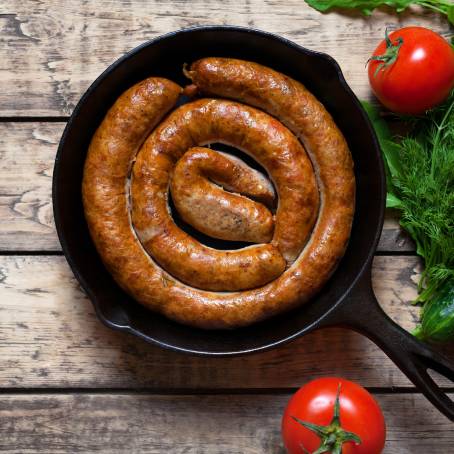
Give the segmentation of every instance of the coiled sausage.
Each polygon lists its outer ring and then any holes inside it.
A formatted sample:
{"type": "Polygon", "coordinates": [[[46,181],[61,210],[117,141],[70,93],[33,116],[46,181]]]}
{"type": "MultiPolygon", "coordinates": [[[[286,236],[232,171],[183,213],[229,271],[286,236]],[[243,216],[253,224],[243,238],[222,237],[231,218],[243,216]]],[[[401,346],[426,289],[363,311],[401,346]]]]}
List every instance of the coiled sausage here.
{"type": "MultiPolygon", "coordinates": [[[[352,159],[345,140],[327,111],[300,83],[261,65],[232,59],[207,58],[194,63],[186,73],[199,93],[235,100],[203,99],[182,106],[161,120],[176,102],[181,88],[169,81],[151,78],[133,87],[119,98],[98,129],[90,145],[84,170],[83,191],[84,208],[91,235],[104,262],[118,283],[140,303],[177,321],[203,328],[233,328],[250,324],[295,307],[309,300],[324,284],[335,269],[344,252],[349,237],[354,210],[355,188],[352,159]],[[214,282],[197,282],[198,276],[179,277],[172,274],[190,263],[200,263],[200,257],[187,247],[193,243],[202,253],[206,246],[196,242],[171,221],[168,197],[169,185],[178,190],[179,172],[201,149],[195,147],[223,140],[251,154],[264,166],[276,188],[278,204],[271,242],[235,251],[216,251],[220,253],[246,254],[256,260],[262,251],[270,250],[285,261],[280,275],[257,287],[239,291],[209,291],[214,282]],[[133,174],[131,184],[132,226],[129,209],[129,176],[131,165],[133,174]],[[161,121],[156,128],[145,141],[147,134],[161,121]]],[[[222,222],[217,224],[207,218],[208,230],[222,231],[222,222]]],[[[254,202],[265,206],[269,201],[269,191],[264,200],[256,196],[254,202]]],[[[232,288],[233,283],[223,282],[219,288],[232,288]]],[[[268,263],[269,255],[257,261],[262,264],[268,263]]],[[[235,269],[239,263],[234,261],[227,265],[235,269]]],[[[242,269],[237,274],[238,280],[244,274],[242,269]]],[[[202,200],[208,190],[201,190],[202,200]]]]}

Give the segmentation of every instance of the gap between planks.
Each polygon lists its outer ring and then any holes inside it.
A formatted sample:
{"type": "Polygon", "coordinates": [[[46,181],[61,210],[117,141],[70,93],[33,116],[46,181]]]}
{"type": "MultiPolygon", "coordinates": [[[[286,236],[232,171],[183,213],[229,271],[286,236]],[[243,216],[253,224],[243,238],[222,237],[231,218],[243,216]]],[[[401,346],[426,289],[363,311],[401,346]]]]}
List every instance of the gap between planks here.
{"type": "MultiPolygon", "coordinates": [[[[29,395],[75,395],[79,394],[84,395],[139,395],[162,396],[189,396],[202,395],[206,396],[227,395],[237,396],[238,395],[257,395],[292,396],[300,387],[282,388],[179,388],[59,388],[47,387],[45,388],[0,388],[0,396],[29,395]]],[[[420,395],[423,393],[416,388],[394,387],[369,387],[365,387],[371,394],[378,395],[383,395],[394,394],[403,395],[407,394],[412,395],[420,395]]],[[[454,393],[454,386],[452,387],[442,387],[443,391],[447,394],[454,393]]]]}

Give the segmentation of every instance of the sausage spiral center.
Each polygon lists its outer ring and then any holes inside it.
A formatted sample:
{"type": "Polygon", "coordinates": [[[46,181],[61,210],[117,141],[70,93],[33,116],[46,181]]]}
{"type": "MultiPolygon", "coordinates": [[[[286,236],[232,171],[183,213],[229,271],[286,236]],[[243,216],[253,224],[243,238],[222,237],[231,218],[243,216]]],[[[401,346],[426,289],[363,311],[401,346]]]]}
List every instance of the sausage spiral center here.
{"type": "MultiPolygon", "coordinates": [[[[132,190],[132,221],[138,236],[146,251],[169,273],[189,285],[202,289],[218,291],[233,291],[259,287],[278,277],[298,256],[306,243],[316,218],[318,205],[318,192],[311,164],[301,144],[291,132],[278,121],[267,114],[251,107],[226,100],[202,99],[179,107],[166,118],[147,139],[140,151],[133,167],[132,190]],[[243,150],[255,157],[271,175],[277,190],[279,200],[271,243],[259,245],[232,251],[220,251],[205,246],[176,226],[168,210],[168,190],[172,174],[178,161],[189,148],[209,142],[225,142],[243,150]]],[[[202,193],[204,199],[210,199],[217,205],[227,201],[223,206],[227,224],[235,223],[240,217],[234,215],[248,208],[243,198],[235,195],[220,194],[205,180],[200,182],[201,186],[185,189],[183,182],[177,183],[174,177],[173,194],[186,193],[184,208],[182,196],[176,198],[176,205],[184,219],[192,220],[198,209],[200,216],[196,223],[206,225],[205,231],[224,230],[223,219],[207,219],[213,213],[207,205],[198,205],[197,200],[192,200],[192,195],[202,193]],[[186,211],[192,212],[190,216],[185,216],[186,211]]],[[[255,204],[254,209],[258,211],[257,205],[270,217],[269,211],[262,205],[255,204]]],[[[231,171],[240,168],[239,163],[230,162],[231,171]]],[[[181,166],[177,165],[176,177],[180,176],[181,166]]],[[[214,159],[217,153],[204,151],[214,159]]],[[[218,155],[216,160],[228,160],[218,155]]],[[[242,216],[253,214],[253,209],[242,216]]],[[[222,211],[222,206],[215,211],[222,211]]]]}
{"type": "Polygon", "coordinates": [[[184,220],[199,231],[211,237],[223,240],[240,241],[255,243],[268,243],[272,239],[274,227],[274,218],[269,208],[273,206],[275,199],[275,192],[272,184],[264,175],[246,165],[242,160],[221,152],[216,152],[208,148],[195,147],[185,153],[175,166],[170,185],[172,197],[177,210],[184,220]]]}
{"type": "Polygon", "coordinates": [[[346,247],[354,211],[354,180],[351,157],[344,138],[322,105],[299,83],[263,66],[238,60],[208,58],[194,63],[186,74],[194,82],[189,91],[220,98],[202,98],[173,109],[182,89],[167,79],[149,78],[126,91],[112,107],[93,137],[86,159],[82,189],[85,213],[91,236],[106,266],[118,283],[139,302],[178,321],[204,328],[230,328],[247,325],[303,303],[318,291],[334,270],[346,247]],[[250,246],[235,250],[218,250],[202,244],[175,224],[170,209],[170,196],[182,220],[204,234],[223,240],[250,242],[250,246]],[[267,176],[251,168],[240,159],[205,147],[212,143],[224,143],[233,146],[254,158],[266,170],[267,176]]]}

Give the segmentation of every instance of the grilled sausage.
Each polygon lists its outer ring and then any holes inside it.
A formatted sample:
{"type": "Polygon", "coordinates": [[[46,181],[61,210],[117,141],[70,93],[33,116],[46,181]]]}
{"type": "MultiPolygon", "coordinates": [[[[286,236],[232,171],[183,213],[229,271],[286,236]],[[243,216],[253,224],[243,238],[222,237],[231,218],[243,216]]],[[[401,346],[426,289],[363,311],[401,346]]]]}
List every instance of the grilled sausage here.
{"type": "MultiPolygon", "coordinates": [[[[253,323],[306,302],[322,287],[334,270],[346,247],[353,217],[355,184],[351,157],[344,138],[323,106],[299,83],[281,74],[256,64],[228,59],[204,59],[193,64],[188,72],[198,91],[213,96],[228,97],[260,108],[284,122],[289,130],[272,117],[253,108],[230,101],[203,99],[177,108],[154,130],[142,146],[146,135],[176,102],[181,88],[170,82],[159,79],[148,79],[129,90],[116,102],[98,129],[90,145],[84,172],[83,189],[84,208],[91,235],[104,262],[118,283],[137,300],[146,306],[180,322],[203,328],[233,328],[253,323]],[[189,148],[212,142],[226,142],[250,153],[262,164],[274,182],[279,199],[272,241],[268,244],[260,244],[238,251],[218,251],[250,254],[255,260],[264,247],[273,248],[286,261],[287,269],[270,282],[257,288],[242,291],[214,292],[186,284],[165,269],[172,258],[159,264],[153,250],[161,247],[163,254],[187,249],[194,240],[178,229],[170,219],[168,201],[168,186],[179,165],[178,161],[189,148]],[[139,146],[140,150],[133,168],[132,187],[132,215],[135,231],[131,225],[128,210],[128,174],[139,146]],[[290,131],[302,141],[312,161],[312,166],[303,148],[290,131]],[[280,132],[281,142],[269,134],[271,130],[280,132]],[[315,178],[318,184],[321,202],[319,209],[315,178]],[[277,143],[288,144],[284,152],[277,143]],[[138,241],[135,230],[143,242],[138,241]],[[152,251],[149,256],[144,247],[152,251]],[[294,191],[300,195],[292,198],[294,191]]],[[[177,254],[173,266],[182,266],[193,260],[177,254]]],[[[203,245],[197,244],[198,250],[203,250],[203,245]]],[[[228,264],[235,269],[237,262],[228,264]]]]}

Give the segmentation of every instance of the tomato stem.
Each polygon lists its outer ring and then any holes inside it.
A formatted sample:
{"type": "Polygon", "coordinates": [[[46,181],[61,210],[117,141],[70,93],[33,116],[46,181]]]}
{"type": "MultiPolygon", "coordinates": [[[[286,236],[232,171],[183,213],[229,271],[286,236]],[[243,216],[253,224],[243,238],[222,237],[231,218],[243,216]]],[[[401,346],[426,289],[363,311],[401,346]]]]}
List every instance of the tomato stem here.
{"type": "Polygon", "coordinates": [[[325,453],[338,454],[342,454],[342,447],[345,442],[353,442],[357,444],[361,444],[361,439],[354,433],[346,431],[341,427],[340,412],[340,395],[341,385],[339,382],[334,408],[334,412],[333,417],[329,425],[325,426],[318,425],[300,420],[294,416],[291,417],[301,425],[315,433],[321,439],[321,446],[312,454],[321,454],[325,453]]]}
{"type": "Polygon", "coordinates": [[[384,69],[389,66],[390,66],[397,60],[399,53],[400,48],[404,42],[402,37],[398,37],[394,44],[389,37],[388,33],[388,29],[386,27],[385,32],[386,50],[384,54],[370,57],[367,61],[368,64],[371,60],[380,61],[374,73],[374,77],[376,77],[379,71],[384,69]]]}

